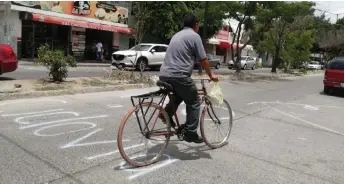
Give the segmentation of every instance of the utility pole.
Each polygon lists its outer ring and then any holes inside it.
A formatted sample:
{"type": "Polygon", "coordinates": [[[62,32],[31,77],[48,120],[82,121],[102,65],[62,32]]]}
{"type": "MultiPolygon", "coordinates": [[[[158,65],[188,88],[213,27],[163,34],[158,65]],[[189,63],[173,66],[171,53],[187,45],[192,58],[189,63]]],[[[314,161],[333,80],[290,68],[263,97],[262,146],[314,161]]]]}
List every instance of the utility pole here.
{"type": "Polygon", "coordinates": [[[5,19],[4,36],[7,37],[7,44],[10,45],[10,30],[11,32],[10,27],[9,20],[11,11],[10,6],[11,8],[11,1],[5,1],[5,8],[4,12],[5,16],[4,17],[5,19]]]}
{"type": "MultiPolygon", "coordinates": [[[[203,31],[202,38],[204,42],[204,46],[205,46],[207,41],[206,39],[207,25],[207,21],[208,11],[209,1],[206,1],[205,4],[204,18],[203,31]]],[[[200,64],[198,74],[201,75],[202,75],[202,68],[200,64]]]]}

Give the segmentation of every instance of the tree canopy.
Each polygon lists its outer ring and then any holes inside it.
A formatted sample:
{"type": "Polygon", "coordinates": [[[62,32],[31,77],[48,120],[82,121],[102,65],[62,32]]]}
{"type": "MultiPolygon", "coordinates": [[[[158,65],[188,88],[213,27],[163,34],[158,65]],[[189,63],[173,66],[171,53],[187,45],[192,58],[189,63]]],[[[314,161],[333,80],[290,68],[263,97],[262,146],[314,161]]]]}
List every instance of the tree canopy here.
{"type": "MultiPolygon", "coordinates": [[[[187,1],[183,2],[173,1],[141,1],[139,2],[134,2],[133,11],[138,13],[138,8],[146,9],[146,17],[140,14],[136,14],[136,19],[140,22],[144,22],[145,30],[149,31],[153,36],[156,36],[164,40],[170,39],[174,34],[182,29],[183,19],[186,14],[190,12],[194,12],[197,16],[199,21],[200,30],[202,30],[204,19],[205,2],[187,1]]],[[[215,2],[209,2],[206,37],[209,38],[213,36],[222,26],[222,22],[225,16],[223,12],[219,11],[219,3],[215,2]]]]}

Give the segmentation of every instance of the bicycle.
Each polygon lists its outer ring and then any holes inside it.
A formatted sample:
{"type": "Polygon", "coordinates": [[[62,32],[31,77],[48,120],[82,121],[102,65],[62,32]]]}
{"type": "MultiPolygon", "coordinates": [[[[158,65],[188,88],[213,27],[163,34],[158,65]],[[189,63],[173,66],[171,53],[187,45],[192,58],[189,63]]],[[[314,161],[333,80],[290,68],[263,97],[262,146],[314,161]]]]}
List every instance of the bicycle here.
{"type": "MultiPolygon", "coordinates": [[[[130,165],[136,167],[148,166],[160,160],[163,152],[166,149],[171,137],[176,135],[180,141],[183,141],[182,126],[179,122],[177,113],[174,114],[175,122],[177,127],[172,127],[166,111],[164,110],[163,106],[166,98],[173,99],[173,89],[171,85],[165,82],[159,80],[156,85],[161,89],[157,91],[135,96],[131,96],[131,100],[133,107],[124,117],[118,130],[117,143],[119,152],[125,161],[130,165]],[[145,145],[146,148],[153,141],[163,141],[163,145],[153,144],[154,146],[158,146],[159,150],[157,154],[153,154],[148,150],[146,154],[134,157],[130,157],[126,150],[133,150],[144,145],[142,142],[133,146],[124,147],[124,143],[126,143],[134,137],[127,139],[123,139],[124,134],[123,133],[124,129],[128,123],[128,119],[133,116],[134,116],[138,124],[140,130],[137,134],[144,137],[145,145]],[[157,124],[157,120],[163,115],[166,122],[161,123],[164,127],[161,129],[153,130],[157,124]],[[151,157],[147,162],[139,162],[144,156],[151,157]],[[152,114],[146,118],[149,108],[153,108],[154,110],[152,114]],[[154,103],[153,99],[161,97],[158,103],[154,103]],[[138,105],[135,104],[135,99],[138,99],[138,105]],[[160,136],[164,139],[153,139],[160,136]],[[144,101],[150,99],[149,103],[144,101]],[[142,116],[143,121],[139,120],[142,116]],[[154,122],[151,124],[151,119],[154,122]],[[142,122],[145,124],[142,127],[142,122]],[[155,114],[157,110],[159,113],[155,114]]],[[[205,81],[211,82],[211,79],[195,79],[194,81],[200,80],[202,87],[198,89],[198,94],[201,98],[201,101],[204,106],[201,110],[200,123],[200,131],[206,145],[212,149],[219,148],[226,144],[231,132],[232,124],[232,111],[228,102],[224,98],[223,103],[226,107],[222,109],[229,113],[229,121],[224,125],[228,125],[226,135],[222,138],[220,142],[213,143],[206,135],[205,127],[205,117],[206,113],[210,116],[210,120],[214,123],[210,125],[219,125],[224,124],[219,120],[228,118],[219,118],[217,117],[212,103],[207,94],[205,85],[205,81]]]]}

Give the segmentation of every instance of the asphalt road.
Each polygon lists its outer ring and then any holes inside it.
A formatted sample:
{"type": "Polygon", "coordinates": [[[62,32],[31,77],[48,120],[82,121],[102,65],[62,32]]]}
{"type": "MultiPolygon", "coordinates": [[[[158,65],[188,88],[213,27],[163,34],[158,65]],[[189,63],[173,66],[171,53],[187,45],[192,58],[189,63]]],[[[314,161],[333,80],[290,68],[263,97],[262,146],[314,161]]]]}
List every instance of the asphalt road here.
{"type": "MultiPolygon", "coordinates": [[[[37,66],[33,66],[19,65],[18,69],[15,71],[10,73],[6,73],[0,76],[0,80],[15,80],[36,79],[40,79],[48,76],[48,70],[44,67],[37,66]]],[[[101,77],[105,75],[107,73],[106,70],[111,70],[111,68],[109,67],[76,67],[78,68],[73,68],[69,69],[70,73],[69,71],[68,77],[101,77]]],[[[226,68],[220,68],[219,70],[213,69],[214,72],[218,74],[227,74],[230,70],[226,68]]],[[[258,69],[253,71],[251,70],[245,71],[248,72],[270,72],[270,68],[266,68],[262,69],[258,69]]],[[[158,75],[160,71],[154,71],[149,70],[145,71],[153,75],[158,75]]],[[[197,70],[194,71],[197,73],[197,70]]]]}
{"type": "MultiPolygon", "coordinates": [[[[221,183],[247,184],[306,183],[314,184],[337,183],[344,183],[344,107],[343,92],[335,96],[322,95],[322,76],[311,76],[282,81],[244,82],[222,82],[221,86],[225,97],[233,109],[234,120],[229,144],[219,149],[209,150],[206,146],[172,140],[166,151],[164,160],[148,167],[136,169],[129,169],[123,166],[123,160],[118,152],[116,142],[117,131],[123,115],[131,107],[129,96],[155,90],[155,88],[53,97],[7,101],[0,102],[0,181],[7,184],[70,183],[104,184],[125,183],[149,183],[153,184],[170,183],[206,184],[221,183]]],[[[183,104],[178,111],[181,117],[185,113],[183,104]]]]}

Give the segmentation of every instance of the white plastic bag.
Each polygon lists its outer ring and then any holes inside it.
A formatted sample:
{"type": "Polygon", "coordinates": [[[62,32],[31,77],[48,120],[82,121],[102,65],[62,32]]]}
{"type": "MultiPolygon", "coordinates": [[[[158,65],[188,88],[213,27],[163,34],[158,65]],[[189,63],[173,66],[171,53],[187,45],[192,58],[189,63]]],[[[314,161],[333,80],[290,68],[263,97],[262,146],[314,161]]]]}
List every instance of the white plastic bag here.
{"type": "Polygon", "coordinates": [[[223,94],[221,89],[218,83],[219,82],[215,82],[212,89],[211,90],[209,94],[210,99],[213,104],[218,104],[218,105],[223,103],[223,94]]]}

